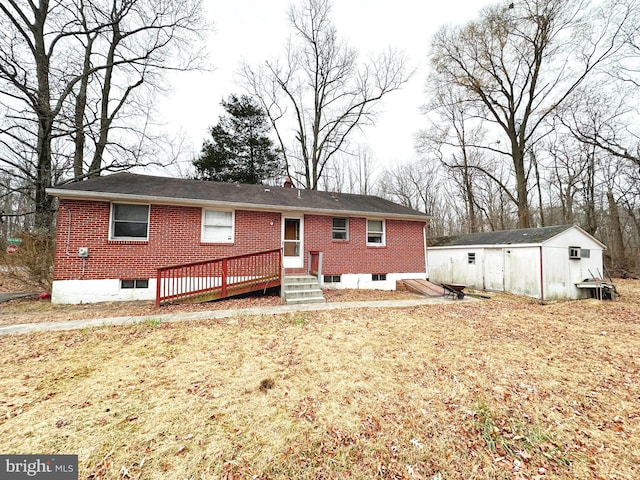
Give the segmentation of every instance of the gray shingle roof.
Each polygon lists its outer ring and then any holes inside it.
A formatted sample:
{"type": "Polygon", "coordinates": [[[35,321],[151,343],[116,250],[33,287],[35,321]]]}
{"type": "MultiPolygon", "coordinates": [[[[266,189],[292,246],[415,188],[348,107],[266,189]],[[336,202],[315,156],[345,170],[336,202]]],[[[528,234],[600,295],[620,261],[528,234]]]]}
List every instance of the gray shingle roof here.
{"type": "Polygon", "coordinates": [[[573,225],[558,225],[555,226],[521,229],[487,232],[457,236],[433,238],[430,239],[430,246],[458,246],[481,245],[501,245],[524,244],[531,244],[542,243],[575,226],[573,225]]]}
{"type": "Polygon", "coordinates": [[[413,218],[426,221],[426,214],[375,196],[337,193],[260,185],[251,185],[151,176],[127,173],[119,173],[68,184],[47,190],[50,195],[65,198],[84,198],[100,200],[141,201],[157,203],[164,201],[171,203],[197,204],[200,202],[204,204],[218,203],[231,206],[249,208],[253,206],[262,210],[314,212],[318,213],[351,214],[358,213],[391,217],[413,218]]]}

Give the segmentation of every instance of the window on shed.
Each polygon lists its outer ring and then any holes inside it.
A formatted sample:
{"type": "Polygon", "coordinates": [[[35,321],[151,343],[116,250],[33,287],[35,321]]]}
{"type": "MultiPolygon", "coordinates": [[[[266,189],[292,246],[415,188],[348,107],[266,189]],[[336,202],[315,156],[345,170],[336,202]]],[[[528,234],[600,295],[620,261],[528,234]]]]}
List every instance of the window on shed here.
{"type": "Polygon", "coordinates": [[[574,246],[570,246],[569,249],[569,258],[572,259],[580,259],[580,247],[574,246]]]}
{"type": "Polygon", "coordinates": [[[367,220],[367,244],[380,246],[385,244],[385,224],[384,220],[367,220]]]}
{"type": "Polygon", "coordinates": [[[583,258],[590,258],[590,249],[580,249],[580,257],[583,258]]]}
{"type": "Polygon", "coordinates": [[[476,253],[474,252],[469,252],[468,255],[468,264],[476,264],[476,253]]]}
{"type": "Polygon", "coordinates": [[[149,205],[113,203],[111,214],[111,229],[110,233],[112,239],[135,239],[139,240],[148,238],[149,215],[149,205]]]}
{"type": "Polygon", "coordinates": [[[203,210],[202,223],[202,242],[221,243],[231,243],[233,240],[233,211],[203,210]]]}
{"type": "Polygon", "coordinates": [[[332,240],[348,240],[348,218],[340,218],[336,217],[332,219],[332,240]]]}

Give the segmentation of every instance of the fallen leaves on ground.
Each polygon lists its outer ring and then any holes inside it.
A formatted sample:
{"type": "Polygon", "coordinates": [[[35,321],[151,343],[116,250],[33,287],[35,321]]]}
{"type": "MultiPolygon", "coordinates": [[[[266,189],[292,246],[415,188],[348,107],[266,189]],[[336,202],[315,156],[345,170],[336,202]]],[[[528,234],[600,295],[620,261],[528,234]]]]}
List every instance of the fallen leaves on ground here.
{"type": "Polygon", "coordinates": [[[239,315],[227,319],[171,324],[144,324],[63,332],[44,332],[0,337],[0,433],[5,450],[27,453],[78,453],[81,479],[145,478],[152,480],[170,478],[343,479],[347,478],[428,479],[635,479],[640,458],[640,282],[617,282],[621,295],[616,303],[590,300],[541,304],[532,299],[500,294],[489,300],[386,309],[376,308],[274,315],[239,315]]]}

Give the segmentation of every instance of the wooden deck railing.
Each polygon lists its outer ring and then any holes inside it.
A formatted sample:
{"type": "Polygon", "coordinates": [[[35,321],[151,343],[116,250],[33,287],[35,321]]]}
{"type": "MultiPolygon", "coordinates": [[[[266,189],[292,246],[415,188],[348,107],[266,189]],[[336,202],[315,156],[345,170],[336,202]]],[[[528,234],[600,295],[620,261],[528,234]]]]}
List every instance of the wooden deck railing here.
{"type": "Polygon", "coordinates": [[[172,303],[207,301],[269,288],[280,285],[282,278],[282,259],[281,248],[267,251],[193,263],[157,268],[156,306],[172,303]]]}

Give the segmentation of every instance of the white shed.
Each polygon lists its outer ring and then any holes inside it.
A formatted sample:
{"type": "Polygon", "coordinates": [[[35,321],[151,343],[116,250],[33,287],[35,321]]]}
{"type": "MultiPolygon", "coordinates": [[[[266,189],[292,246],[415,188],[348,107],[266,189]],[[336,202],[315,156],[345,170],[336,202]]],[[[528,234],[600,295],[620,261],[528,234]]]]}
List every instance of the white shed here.
{"type": "Polygon", "coordinates": [[[592,294],[589,290],[579,288],[575,285],[587,279],[603,278],[603,252],[607,247],[575,224],[556,226],[480,233],[442,239],[432,239],[428,248],[428,264],[429,280],[444,283],[461,284],[471,288],[495,291],[502,291],[534,297],[542,300],[586,298],[592,294]]]}

